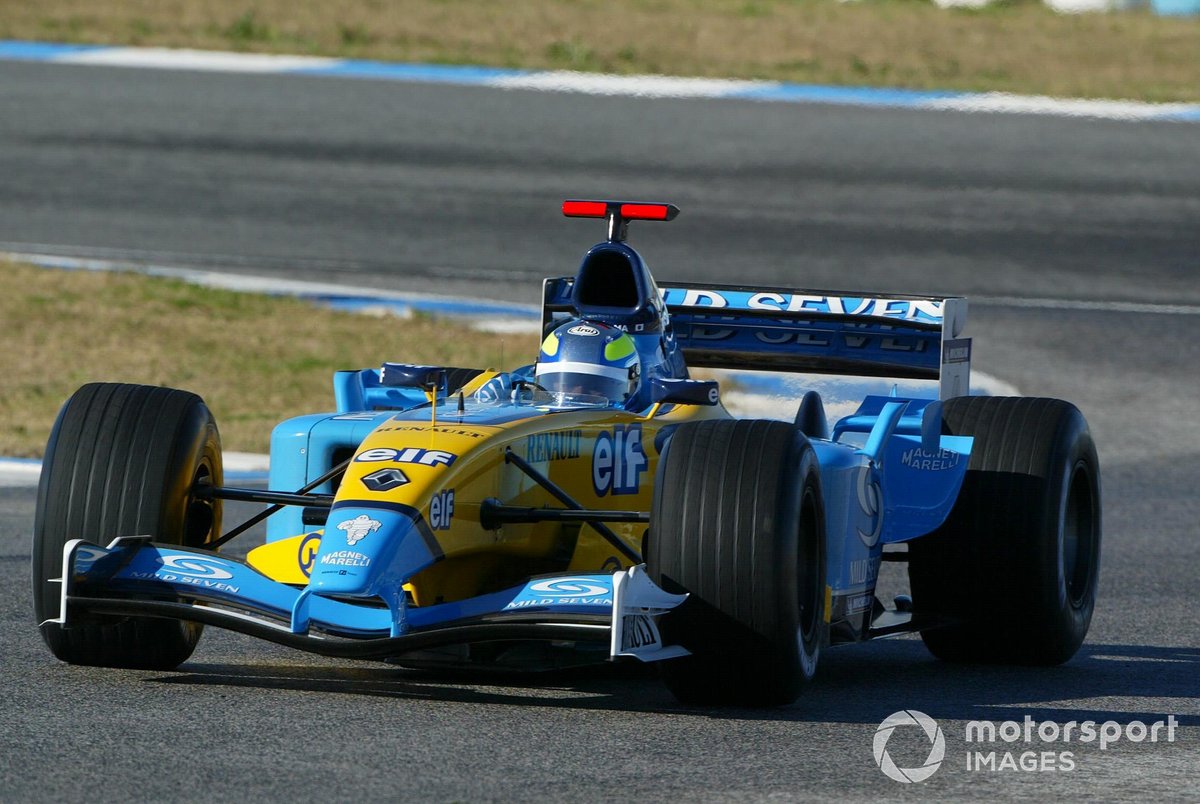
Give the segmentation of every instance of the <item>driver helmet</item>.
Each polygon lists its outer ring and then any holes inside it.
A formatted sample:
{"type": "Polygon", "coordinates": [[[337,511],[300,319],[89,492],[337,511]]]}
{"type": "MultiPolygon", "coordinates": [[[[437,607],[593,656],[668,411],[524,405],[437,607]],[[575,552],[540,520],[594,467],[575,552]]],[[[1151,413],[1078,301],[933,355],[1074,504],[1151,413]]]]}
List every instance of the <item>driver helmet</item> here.
{"type": "Polygon", "coordinates": [[[542,344],[535,372],[537,382],[547,391],[559,397],[560,401],[572,401],[588,404],[623,404],[638,391],[641,373],[640,360],[633,339],[622,330],[605,323],[587,320],[574,320],[561,325],[548,335],[542,344]]]}

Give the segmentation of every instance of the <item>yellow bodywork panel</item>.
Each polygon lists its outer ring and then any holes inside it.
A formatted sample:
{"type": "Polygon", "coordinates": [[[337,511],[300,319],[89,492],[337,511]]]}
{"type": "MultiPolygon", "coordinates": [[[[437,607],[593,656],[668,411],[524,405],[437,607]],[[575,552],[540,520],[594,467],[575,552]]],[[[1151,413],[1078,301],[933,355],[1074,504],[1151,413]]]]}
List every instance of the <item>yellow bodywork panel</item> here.
{"type": "MultiPolygon", "coordinates": [[[[419,527],[429,532],[444,556],[414,576],[407,587],[418,606],[459,600],[518,584],[532,576],[556,572],[615,572],[631,563],[588,524],[554,522],[510,523],[486,530],[481,523],[481,506],[489,499],[511,506],[562,508],[566,507],[505,457],[510,450],[587,509],[650,511],[658,452],[655,439],[662,428],[685,421],[729,416],[721,406],[674,405],[650,418],[612,409],[586,409],[555,412],[487,425],[459,423],[443,408],[437,421],[394,418],[380,425],[360,444],[338,488],[329,527],[338,527],[337,507],[395,506],[420,513],[419,527]],[[380,472],[402,473],[403,484],[373,482],[380,472]]],[[[249,563],[268,576],[285,583],[307,584],[321,535],[318,531],[266,544],[250,552],[249,563]]],[[[610,523],[609,528],[634,551],[642,552],[645,523],[610,523]]]]}

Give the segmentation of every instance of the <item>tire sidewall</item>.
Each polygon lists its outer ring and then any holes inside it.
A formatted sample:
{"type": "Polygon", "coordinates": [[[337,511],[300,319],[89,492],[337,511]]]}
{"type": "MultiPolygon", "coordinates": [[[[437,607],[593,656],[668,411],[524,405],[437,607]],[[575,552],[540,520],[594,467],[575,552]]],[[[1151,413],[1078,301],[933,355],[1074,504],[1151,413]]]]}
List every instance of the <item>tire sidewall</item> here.
{"type": "Polygon", "coordinates": [[[200,404],[190,407],[188,416],[177,431],[170,464],[172,468],[162,480],[161,497],[161,516],[155,536],[155,541],[191,547],[203,547],[220,536],[221,508],[219,501],[213,503],[213,524],[202,534],[189,533],[188,523],[189,509],[194,500],[193,488],[198,480],[204,480],[214,486],[224,485],[219,435],[215,423],[206,406],[200,404]]]}
{"type": "Polygon", "coordinates": [[[70,406],[76,401],[78,393],[60,408],[46,446],[36,499],[34,528],[31,549],[31,575],[34,611],[36,619],[40,623],[47,618],[48,598],[55,599],[60,597],[58,585],[46,582],[50,569],[45,550],[57,547],[55,554],[61,559],[63,544],[47,543],[56,541],[43,539],[45,514],[51,482],[51,473],[57,471],[53,461],[64,419],[70,406]]]}
{"type": "Polygon", "coordinates": [[[1074,653],[1089,628],[1094,609],[1098,580],[1101,533],[1099,503],[1100,499],[1098,462],[1094,443],[1081,414],[1074,410],[1058,434],[1048,477],[1056,478],[1055,484],[1046,483],[1052,495],[1046,506],[1047,521],[1044,525],[1056,538],[1043,541],[1040,559],[1041,576],[1038,580],[1042,595],[1038,612],[1053,612],[1054,623],[1045,623],[1057,634],[1068,633],[1078,635],[1078,640],[1072,645],[1062,645],[1074,653]],[[1064,559],[1066,528],[1070,497],[1078,471],[1085,473],[1091,508],[1090,515],[1094,528],[1091,560],[1087,572],[1086,587],[1077,603],[1072,601],[1068,586],[1068,569],[1064,559]]]}
{"type": "Polygon", "coordinates": [[[800,480],[792,483],[795,500],[794,518],[789,521],[796,522],[795,557],[790,566],[794,568],[794,593],[788,610],[793,612],[795,626],[792,630],[791,644],[795,646],[795,659],[803,681],[811,680],[816,674],[821,650],[825,640],[825,627],[826,545],[824,509],[818,460],[815,453],[804,434],[797,432],[795,450],[798,456],[795,478],[800,480]],[[812,584],[815,588],[808,593],[810,604],[816,607],[806,632],[800,610],[800,596],[806,593],[801,587],[801,562],[806,561],[806,555],[811,555],[815,563],[812,584]],[[814,542],[806,551],[805,538],[814,542]],[[804,517],[808,517],[810,528],[805,527],[804,517]]]}

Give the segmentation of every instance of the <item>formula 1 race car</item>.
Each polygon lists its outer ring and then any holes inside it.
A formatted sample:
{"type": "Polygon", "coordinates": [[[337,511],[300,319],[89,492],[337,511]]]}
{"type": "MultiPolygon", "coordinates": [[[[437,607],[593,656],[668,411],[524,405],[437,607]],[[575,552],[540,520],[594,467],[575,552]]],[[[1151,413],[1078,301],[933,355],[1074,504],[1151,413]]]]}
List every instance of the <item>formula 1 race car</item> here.
{"type": "Polygon", "coordinates": [[[37,500],[33,547],[34,603],[42,635],[55,657],[74,664],[157,669],[174,667],[189,658],[206,623],[327,656],[380,660],[418,667],[483,664],[533,669],[628,657],[659,664],[668,687],[684,702],[770,705],[792,702],[815,673],[823,648],[916,631],[935,655],[952,660],[1053,664],[1069,660],[1084,639],[1093,612],[1100,550],[1100,479],[1095,447],[1081,412],[1062,400],[968,396],[971,342],[963,337],[965,299],[688,284],[658,288],[641,256],[625,242],[629,221],[674,219],[672,204],[568,200],[565,215],[607,219],[608,238],[587,252],[575,276],[547,279],[543,286],[543,339],[536,364],[511,372],[396,363],[334,374],[335,411],[286,420],[272,432],[269,490],[225,486],[218,429],[200,397],[179,390],[111,383],[84,385],[62,407],[47,447],[37,500]],[[929,380],[930,398],[871,394],[830,428],[821,395],[810,390],[771,420],[734,419],[724,408],[718,382],[690,377],[689,367],[929,380]],[[907,561],[912,591],[885,607],[875,593],[882,561],[907,561]],[[240,561],[217,550],[268,516],[266,541],[240,561]],[[222,534],[222,500],[254,501],[270,507],[222,534]]]}

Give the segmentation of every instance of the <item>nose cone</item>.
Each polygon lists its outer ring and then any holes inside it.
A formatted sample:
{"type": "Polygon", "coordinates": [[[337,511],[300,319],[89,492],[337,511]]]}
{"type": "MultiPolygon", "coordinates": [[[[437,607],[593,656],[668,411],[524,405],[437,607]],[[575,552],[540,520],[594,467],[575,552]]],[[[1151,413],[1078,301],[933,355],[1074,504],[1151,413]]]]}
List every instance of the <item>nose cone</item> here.
{"type": "Polygon", "coordinates": [[[399,588],[410,577],[442,557],[442,552],[427,524],[416,509],[406,505],[384,503],[379,507],[333,506],[314,562],[308,588],[317,593],[368,596],[381,595],[399,588]]]}

